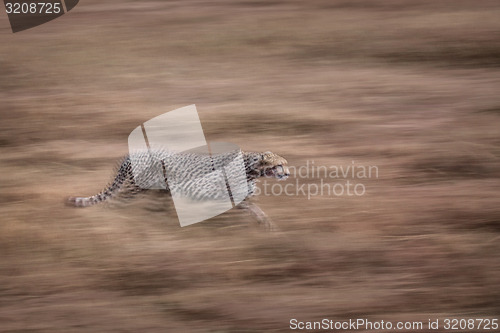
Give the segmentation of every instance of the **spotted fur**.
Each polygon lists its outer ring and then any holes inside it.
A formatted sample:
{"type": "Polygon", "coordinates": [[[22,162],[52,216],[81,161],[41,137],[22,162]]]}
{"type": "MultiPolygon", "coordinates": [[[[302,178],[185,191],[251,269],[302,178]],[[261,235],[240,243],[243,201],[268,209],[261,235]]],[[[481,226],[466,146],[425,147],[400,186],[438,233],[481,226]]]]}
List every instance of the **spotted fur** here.
{"type": "MultiPolygon", "coordinates": [[[[220,199],[224,191],[220,190],[227,185],[209,177],[215,169],[221,169],[234,159],[234,152],[211,157],[207,155],[190,153],[179,153],[175,154],[161,150],[140,152],[126,156],[121,162],[114,180],[101,192],[95,195],[87,197],[71,197],[67,200],[67,204],[78,207],[87,207],[107,200],[115,196],[119,193],[134,193],[145,188],[151,188],[151,184],[163,184],[163,189],[170,192],[169,184],[180,184],[181,188],[176,188],[177,192],[196,200],[207,199],[220,199]],[[169,174],[170,180],[165,176],[169,174]]],[[[244,197],[245,200],[254,195],[258,177],[270,177],[284,180],[290,175],[285,158],[271,152],[260,153],[256,152],[243,152],[243,160],[245,167],[247,186],[244,193],[238,193],[239,197],[244,197]]],[[[230,178],[232,172],[240,171],[225,167],[225,171],[230,178]]],[[[240,208],[249,208],[248,203],[243,203],[240,208]]]]}

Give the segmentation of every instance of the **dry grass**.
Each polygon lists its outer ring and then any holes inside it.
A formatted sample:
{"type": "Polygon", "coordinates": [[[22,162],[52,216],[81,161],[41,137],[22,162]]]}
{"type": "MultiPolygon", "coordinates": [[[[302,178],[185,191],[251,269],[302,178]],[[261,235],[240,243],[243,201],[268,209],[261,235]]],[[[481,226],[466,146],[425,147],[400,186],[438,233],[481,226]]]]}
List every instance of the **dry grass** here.
{"type": "MultiPolygon", "coordinates": [[[[0,187],[0,332],[287,332],[290,318],[303,320],[365,318],[393,321],[451,317],[466,318],[498,317],[500,310],[500,214],[498,189],[500,184],[500,43],[500,7],[497,1],[263,1],[83,1],[71,13],[41,27],[11,35],[5,14],[1,33],[0,76],[0,187]],[[285,156],[296,167],[313,160],[318,165],[377,165],[380,178],[366,180],[366,195],[359,197],[316,196],[308,200],[302,196],[260,196],[261,206],[283,231],[268,235],[254,226],[251,219],[238,210],[187,228],[179,228],[171,202],[161,195],[147,194],[131,202],[116,202],[87,209],[71,209],[61,204],[67,195],[96,193],[109,179],[116,160],[127,151],[127,135],[137,125],[161,113],[196,102],[208,141],[232,141],[247,150],[272,150],[285,156]]],[[[318,176],[299,180],[307,184],[319,184],[318,176]]]]}

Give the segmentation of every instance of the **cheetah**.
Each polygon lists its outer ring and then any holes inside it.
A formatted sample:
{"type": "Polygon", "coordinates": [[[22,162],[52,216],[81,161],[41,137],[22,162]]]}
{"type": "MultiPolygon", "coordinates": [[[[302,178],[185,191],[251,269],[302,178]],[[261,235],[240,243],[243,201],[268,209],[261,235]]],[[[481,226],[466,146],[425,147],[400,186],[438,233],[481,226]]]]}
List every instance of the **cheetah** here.
{"type": "MultiPolygon", "coordinates": [[[[110,199],[119,193],[128,195],[137,193],[152,187],[151,184],[163,184],[161,190],[172,195],[172,183],[180,184],[181,188],[175,189],[193,200],[214,199],[221,199],[221,194],[226,193],[220,189],[226,186],[215,181],[206,181],[205,175],[209,175],[213,170],[226,166],[225,171],[230,178],[231,173],[238,171],[227,167],[227,162],[235,156],[233,152],[213,156],[193,153],[173,153],[163,149],[149,150],[130,154],[124,157],[119,165],[115,178],[104,190],[97,194],[86,197],[69,197],[66,202],[67,205],[75,207],[88,207],[110,199]],[[196,180],[204,179],[202,183],[196,180]]],[[[277,230],[259,206],[249,200],[255,194],[258,178],[262,177],[275,178],[279,180],[286,180],[290,174],[286,159],[279,155],[269,151],[263,152],[252,152],[240,151],[242,156],[246,177],[246,186],[243,186],[243,193],[229,193],[232,201],[236,195],[243,200],[234,207],[245,210],[256,218],[259,224],[264,226],[268,230],[277,230]]]]}

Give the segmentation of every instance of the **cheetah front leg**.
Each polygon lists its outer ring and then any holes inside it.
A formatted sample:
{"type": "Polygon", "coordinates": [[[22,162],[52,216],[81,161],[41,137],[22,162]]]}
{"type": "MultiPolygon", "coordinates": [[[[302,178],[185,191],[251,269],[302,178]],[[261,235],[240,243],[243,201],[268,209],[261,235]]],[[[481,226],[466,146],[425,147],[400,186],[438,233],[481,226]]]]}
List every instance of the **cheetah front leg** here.
{"type": "Polygon", "coordinates": [[[259,225],[263,225],[267,231],[278,231],[278,227],[274,224],[261,208],[256,204],[252,202],[248,201],[244,201],[240,202],[236,207],[240,209],[243,209],[247,211],[253,215],[257,220],[259,224],[259,225]]]}

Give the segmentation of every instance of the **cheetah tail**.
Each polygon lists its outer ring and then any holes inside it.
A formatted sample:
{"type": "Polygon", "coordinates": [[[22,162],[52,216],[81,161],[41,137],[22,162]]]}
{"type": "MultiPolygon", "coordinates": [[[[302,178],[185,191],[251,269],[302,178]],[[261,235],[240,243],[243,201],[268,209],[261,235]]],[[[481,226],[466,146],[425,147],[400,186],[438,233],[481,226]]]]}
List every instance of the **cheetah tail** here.
{"type": "Polygon", "coordinates": [[[127,156],[121,164],[117,172],[117,174],[113,182],[107,186],[104,190],[97,194],[92,196],[86,197],[71,197],[67,198],[65,204],[69,206],[76,207],[88,207],[100,203],[109,199],[115,195],[121,188],[124,183],[128,178],[127,176],[130,171],[130,160],[127,156]]]}

